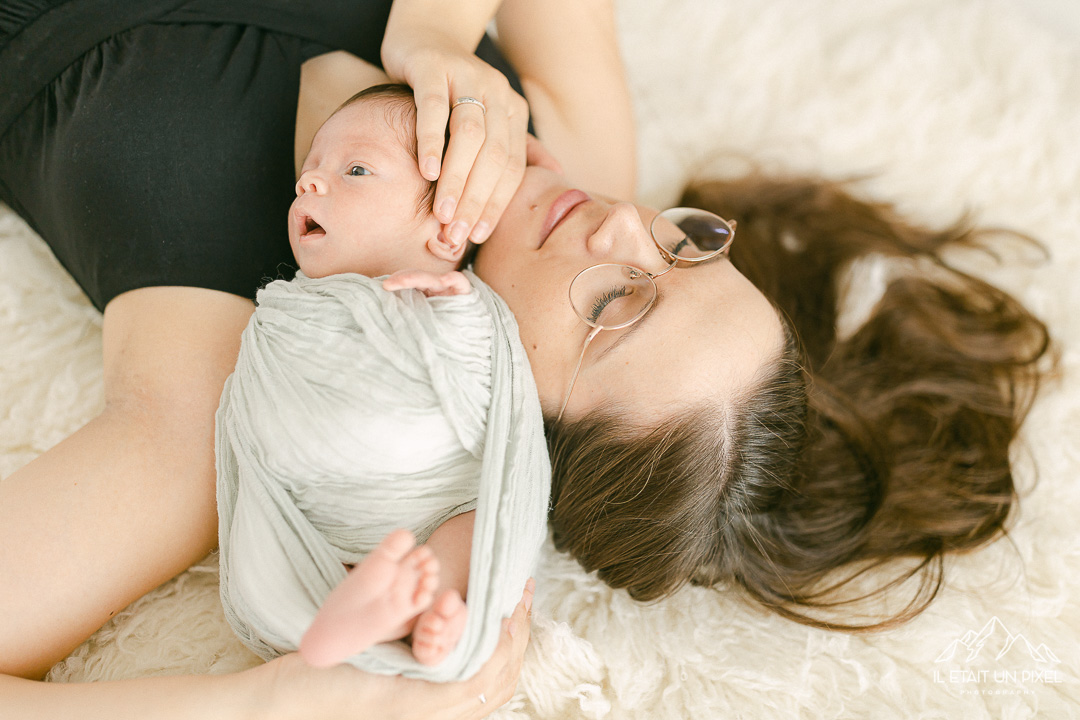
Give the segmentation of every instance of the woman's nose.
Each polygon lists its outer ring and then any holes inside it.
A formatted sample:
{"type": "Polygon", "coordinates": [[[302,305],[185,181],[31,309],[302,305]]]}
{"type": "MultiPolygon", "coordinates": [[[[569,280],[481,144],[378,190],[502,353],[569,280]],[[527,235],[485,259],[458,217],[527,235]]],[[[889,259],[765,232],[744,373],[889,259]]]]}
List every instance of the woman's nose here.
{"type": "Polygon", "coordinates": [[[298,197],[306,193],[313,193],[320,194],[325,192],[326,186],[324,179],[314,170],[309,170],[302,173],[295,186],[295,190],[298,197]]]}
{"type": "Polygon", "coordinates": [[[649,272],[661,270],[666,266],[656,249],[649,231],[635,205],[623,202],[611,206],[600,226],[589,239],[588,244],[590,252],[603,262],[619,262],[634,265],[649,272]]]}

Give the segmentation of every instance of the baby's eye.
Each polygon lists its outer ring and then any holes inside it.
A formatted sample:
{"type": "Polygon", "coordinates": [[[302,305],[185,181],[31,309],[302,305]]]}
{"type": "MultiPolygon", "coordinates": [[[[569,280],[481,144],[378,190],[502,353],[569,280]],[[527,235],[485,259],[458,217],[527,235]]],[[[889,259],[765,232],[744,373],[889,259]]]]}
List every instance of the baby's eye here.
{"type": "Polygon", "coordinates": [[[371,175],[370,171],[366,168],[362,166],[358,165],[354,165],[349,168],[348,173],[351,176],[358,176],[371,175]]]}

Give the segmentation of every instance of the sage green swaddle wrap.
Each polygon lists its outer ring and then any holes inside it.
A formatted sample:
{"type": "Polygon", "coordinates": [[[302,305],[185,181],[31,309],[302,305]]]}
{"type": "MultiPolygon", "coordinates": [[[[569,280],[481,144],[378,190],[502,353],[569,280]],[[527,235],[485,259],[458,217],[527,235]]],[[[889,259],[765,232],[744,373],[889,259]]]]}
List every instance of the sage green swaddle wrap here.
{"type": "Polygon", "coordinates": [[[441,665],[420,665],[403,643],[380,644],[348,660],[363,670],[448,682],[472,676],[489,657],[497,644],[502,618],[511,614],[533,569],[546,531],[550,471],[537,392],[513,316],[503,301],[472,273],[466,273],[474,287],[470,295],[426,298],[417,290],[386,292],[378,280],[348,273],[315,280],[298,273],[293,282],[275,281],[258,293],[256,311],[244,332],[236,369],[225,384],[216,425],[221,593],[227,619],[244,643],[265,659],[295,650],[326,596],[346,575],[345,563],[357,563],[394,528],[408,527],[422,543],[445,520],[476,507],[467,599],[468,619],[462,638],[441,665]]]}

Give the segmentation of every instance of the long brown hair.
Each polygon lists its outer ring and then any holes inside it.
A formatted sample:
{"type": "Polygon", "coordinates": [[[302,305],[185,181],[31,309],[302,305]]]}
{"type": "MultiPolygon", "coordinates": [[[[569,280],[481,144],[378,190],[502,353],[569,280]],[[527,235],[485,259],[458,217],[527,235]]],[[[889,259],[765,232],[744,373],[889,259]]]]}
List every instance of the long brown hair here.
{"type": "Polygon", "coordinates": [[[987,247],[991,235],[960,224],[938,232],[900,220],[888,206],[857,200],[838,183],[753,177],[738,181],[702,183],[687,190],[681,204],[705,208],[740,222],[730,260],[770,299],[786,322],[786,347],[738,397],[716,406],[706,401],[644,433],[628,429],[604,408],[577,421],[546,422],[554,474],[551,514],[555,543],[608,583],[643,601],[663,597],[686,583],[730,586],[786,617],[809,625],[853,631],[879,629],[901,623],[923,611],[942,586],[945,553],[971,549],[1000,535],[1017,497],[1009,462],[1009,446],[1035,394],[1050,344],[1046,327],[1010,295],[952,266],[940,253],[947,246],[987,247]],[[891,280],[866,321],[849,337],[837,337],[837,323],[843,276],[853,260],[870,255],[910,259],[913,269],[891,280]],[[916,590],[903,610],[862,623],[850,622],[859,603],[917,576],[916,590]],[[913,558],[883,579],[898,558],[913,558]],[[869,593],[851,590],[871,577],[869,593]]]}

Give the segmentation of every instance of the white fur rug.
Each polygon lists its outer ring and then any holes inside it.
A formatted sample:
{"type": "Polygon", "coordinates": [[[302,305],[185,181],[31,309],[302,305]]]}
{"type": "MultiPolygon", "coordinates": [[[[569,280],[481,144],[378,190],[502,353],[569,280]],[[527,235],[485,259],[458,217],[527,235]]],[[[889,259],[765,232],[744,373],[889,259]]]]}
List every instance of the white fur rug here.
{"type": "MultiPolygon", "coordinates": [[[[539,574],[534,633],[517,696],[499,718],[1080,718],[1080,538],[1075,517],[1080,506],[1080,55],[1080,5],[1073,0],[1032,4],[1033,0],[623,0],[620,25],[639,114],[641,196],[653,205],[669,205],[691,175],[736,174],[750,161],[772,170],[838,177],[875,173],[858,191],[891,202],[914,219],[943,224],[970,210],[979,222],[1021,228],[1046,242],[1054,258],[1046,265],[1016,262],[998,269],[981,260],[975,268],[1017,294],[1046,321],[1063,349],[1062,373],[1037,402],[1015,454],[1023,496],[1011,538],[950,562],[947,589],[924,615],[895,632],[859,637],[811,630],[743,605],[722,591],[690,589],[665,602],[641,606],[582,572],[572,561],[549,550],[539,574]]],[[[102,407],[100,318],[25,226],[5,208],[0,211],[0,476],[5,476],[79,427],[102,407]]],[[[51,673],[56,682],[183,672],[226,672],[257,662],[231,637],[218,603],[213,556],[126,610],[51,673]]],[[[855,307],[870,301],[873,283],[864,283],[855,307]]]]}

